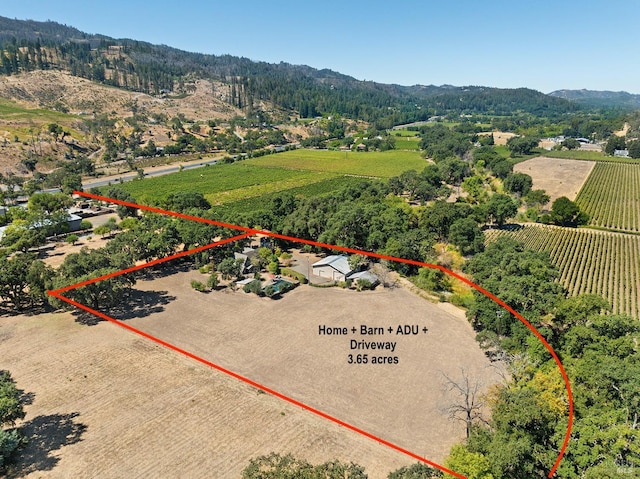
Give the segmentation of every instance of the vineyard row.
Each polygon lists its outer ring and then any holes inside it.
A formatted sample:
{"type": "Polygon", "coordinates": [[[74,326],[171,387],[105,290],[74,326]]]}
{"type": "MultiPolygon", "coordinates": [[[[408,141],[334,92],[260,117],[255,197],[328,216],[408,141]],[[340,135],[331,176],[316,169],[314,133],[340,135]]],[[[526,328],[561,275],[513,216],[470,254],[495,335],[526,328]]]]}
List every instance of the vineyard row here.
{"type": "Polygon", "coordinates": [[[640,232],[640,165],[630,164],[597,162],[595,166],[584,185],[576,197],[576,201],[580,208],[591,216],[590,225],[623,231],[640,232]]]}
{"type": "Polygon", "coordinates": [[[524,243],[525,247],[538,251],[547,251],[553,263],[560,271],[559,280],[571,296],[586,293],[597,294],[607,299],[613,306],[614,312],[640,317],[640,236],[581,229],[564,228],[540,225],[527,225],[516,229],[506,230],[489,230],[485,231],[487,243],[493,241],[500,236],[508,235],[524,243]]]}

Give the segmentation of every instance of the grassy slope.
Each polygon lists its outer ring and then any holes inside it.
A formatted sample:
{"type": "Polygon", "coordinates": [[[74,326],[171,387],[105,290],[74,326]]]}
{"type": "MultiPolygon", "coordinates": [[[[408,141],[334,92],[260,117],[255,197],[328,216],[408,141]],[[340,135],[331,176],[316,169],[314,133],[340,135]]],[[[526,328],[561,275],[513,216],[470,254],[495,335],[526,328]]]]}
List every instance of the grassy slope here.
{"type": "Polygon", "coordinates": [[[21,141],[30,138],[31,131],[35,125],[37,131],[41,126],[56,123],[62,125],[75,139],[80,139],[81,135],[70,128],[78,117],[73,115],[46,109],[29,109],[8,100],[0,98],[0,130],[6,131],[11,135],[17,135],[21,141]]]}

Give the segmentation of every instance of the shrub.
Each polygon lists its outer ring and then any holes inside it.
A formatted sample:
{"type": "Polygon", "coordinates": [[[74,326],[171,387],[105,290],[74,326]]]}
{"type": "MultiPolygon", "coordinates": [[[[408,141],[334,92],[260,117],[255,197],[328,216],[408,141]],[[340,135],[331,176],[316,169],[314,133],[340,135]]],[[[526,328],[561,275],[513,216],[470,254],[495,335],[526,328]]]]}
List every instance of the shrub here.
{"type": "Polygon", "coordinates": [[[219,280],[218,277],[217,272],[213,272],[209,278],[206,284],[208,288],[212,289],[212,290],[217,288],[219,284],[219,280]]]}
{"type": "Polygon", "coordinates": [[[374,284],[370,281],[366,279],[359,279],[356,283],[356,288],[358,291],[369,290],[373,290],[374,288],[374,284]]]}
{"type": "Polygon", "coordinates": [[[308,282],[307,278],[301,273],[298,272],[288,268],[282,268],[281,270],[281,274],[285,276],[287,276],[298,281],[302,284],[307,284],[308,282]]]}
{"type": "Polygon", "coordinates": [[[203,274],[207,274],[211,272],[212,270],[212,266],[209,262],[209,264],[204,265],[199,268],[199,272],[203,274]]]}
{"type": "Polygon", "coordinates": [[[71,234],[66,237],[66,242],[71,244],[74,245],[79,239],[78,235],[74,234],[71,234]]]}
{"type": "Polygon", "coordinates": [[[201,282],[196,280],[192,280],[190,284],[191,284],[191,287],[197,291],[201,292],[205,292],[206,290],[206,285],[201,282]]]}
{"type": "Polygon", "coordinates": [[[80,226],[80,230],[91,230],[93,227],[92,223],[90,221],[86,220],[82,220],[80,223],[79,228],[80,226]]]}
{"type": "Polygon", "coordinates": [[[259,296],[263,296],[265,294],[262,290],[261,281],[257,280],[254,280],[249,283],[245,285],[244,284],[243,291],[246,293],[254,293],[259,296]]]}
{"type": "Polygon", "coordinates": [[[276,261],[272,261],[268,266],[267,268],[270,273],[275,274],[279,274],[280,272],[280,267],[278,262],[276,261]]]}

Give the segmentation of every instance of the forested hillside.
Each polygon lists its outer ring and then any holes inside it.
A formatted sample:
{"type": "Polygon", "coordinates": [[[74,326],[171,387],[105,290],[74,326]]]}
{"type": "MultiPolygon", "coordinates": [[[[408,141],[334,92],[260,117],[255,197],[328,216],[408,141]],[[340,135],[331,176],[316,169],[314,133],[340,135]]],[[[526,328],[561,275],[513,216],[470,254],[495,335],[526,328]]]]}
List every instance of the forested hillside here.
{"type": "Polygon", "coordinates": [[[336,113],[352,118],[378,123],[382,127],[429,118],[434,115],[468,112],[501,115],[515,113],[552,116],[574,111],[578,108],[574,103],[529,89],[502,89],[482,87],[420,86],[410,87],[363,81],[332,71],[285,63],[271,64],[228,55],[212,55],[186,52],[166,46],[160,46],[138,41],[86,34],[74,28],[51,22],[20,21],[0,17],[0,47],[1,74],[8,75],[34,70],[61,69],[83,78],[123,88],[157,95],[163,92],[185,91],[190,80],[204,78],[223,82],[231,85],[227,101],[238,108],[251,112],[261,100],[269,101],[285,109],[298,112],[302,118],[315,116],[322,113],[336,113]]]}

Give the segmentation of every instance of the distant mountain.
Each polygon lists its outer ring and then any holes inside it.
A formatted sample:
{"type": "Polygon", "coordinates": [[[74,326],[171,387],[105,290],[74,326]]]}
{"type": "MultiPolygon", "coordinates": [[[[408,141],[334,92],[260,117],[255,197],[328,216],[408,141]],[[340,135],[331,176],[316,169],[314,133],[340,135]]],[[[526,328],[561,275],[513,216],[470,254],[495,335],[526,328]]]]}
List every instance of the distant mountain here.
{"type": "Polygon", "coordinates": [[[0,16],[0,43],[14,40],[26,40],[34,42],[38,40],[48,42],[80,41],[84,40],[87,41],[93,36],[82,32],[78,29],[50,21],[43,22],[31,20],[22,20],[12,19],[0,16]]]}
{"type": "Polygon", "coordinates": [[[549,93],[550,96],[561,98],[576,102],[582,104],[597,107],[626,107],[635,109],[640,108],[640,95],[621,91],[616,92],[612,91],[598,91],[582,89],[583,90],[559,90],[549,93]]]}
{"type": "Polygon", "coordinates": [[[336,113],[346,117],[368,121],[383,129],[396,124],[427,119],[435,115],[475,113],[493,115],[531,114],[545,117],[560,115],[578,110],[577,103],[529,89],[502,89],[472,86],[466,87],[423,85],[406,86],[364,81],[327,69],[319,70],[308,66],[283,63],[272,64],[229,55],[212,55],[186,52],[167,46],[127,39],[115,39],[101,35],[88,34],[74,28],[49,21],[18,20],[0,17],[0,74],[11,75],[27,71],[52,69],[67,71],[73,75],[120,88],[157,95],[169,92],[189,93],[189,85],[200,77],[226,85],[216,93],[234,107],[249,113],[263,108],[266,102],[286,111],[297,112],[302,117],[312,117],[324,113],[336,113]]]}

